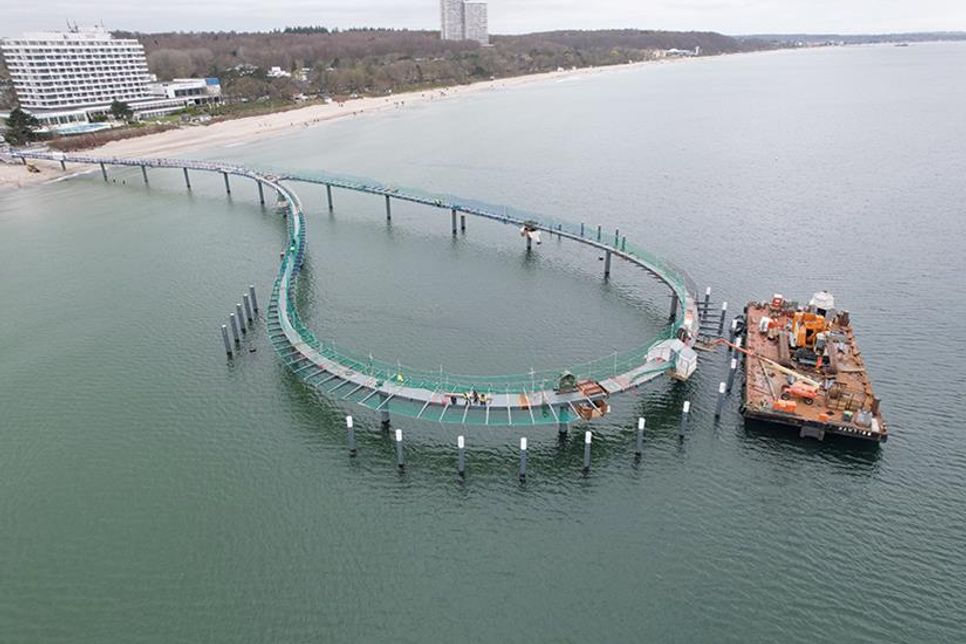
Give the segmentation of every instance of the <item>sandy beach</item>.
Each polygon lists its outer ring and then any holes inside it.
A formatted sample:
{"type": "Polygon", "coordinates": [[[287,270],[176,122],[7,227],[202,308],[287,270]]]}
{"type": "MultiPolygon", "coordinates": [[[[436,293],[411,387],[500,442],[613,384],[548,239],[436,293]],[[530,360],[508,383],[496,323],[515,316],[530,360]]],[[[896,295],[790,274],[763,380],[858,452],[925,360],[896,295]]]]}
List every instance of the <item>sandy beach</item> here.
{"type": "MultiPolygon", "coordinates": [[[[344,103],[316,104],[277,113],[239,118],[206,125],[193,125],[163,132],[110,143],[80,152],[97,156],[136,157],[150,156],[175,158],[179,155],[196,150],[244,143],[297,128],[317,127],[336,119],[347,118],[359,118],[392,110],[406,109],[424,102],[448,100],[481,92],[506,90],[535,83],[606,73],[647,65],[675,62],[686,59],[663,59],[603,67],[585,68],[541,73],[451,87],[403,93],[385,97],[367,97],[351,100],[344,103]]],[[[30,172],[22,164],[0,164],[0,190],[10,189],[57,180],[78,173],[76,167],[62,171],[57,163],[31,162],[40,172],[30,172]]]]}

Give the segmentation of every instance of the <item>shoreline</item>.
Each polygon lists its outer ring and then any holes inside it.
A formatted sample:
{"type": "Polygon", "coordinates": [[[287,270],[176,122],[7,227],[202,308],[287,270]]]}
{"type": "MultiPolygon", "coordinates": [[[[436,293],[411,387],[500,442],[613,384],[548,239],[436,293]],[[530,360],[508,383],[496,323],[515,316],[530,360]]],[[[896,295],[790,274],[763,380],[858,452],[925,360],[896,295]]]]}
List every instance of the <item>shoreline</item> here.
{"type": "MultiPolygon", "coordinates": [[[[358,118],[431,102],[447,100],[487,91],[508,90],[537,83],[609,73],[653,65],[679,63],[696,60],[691,57],[642,61],[608,66],[583,68],[537,73],[454,86],[407,92],[389,96],[359,98],[342,103],[316,104],[268,114],[231,119],[208,125],[186,126],[163,132],[112,142],[78,152],[82,154],[121,157],[139,157],[152,156],[171,157],[196,150],[220,147],[229,148],[244,145],[270,135],[302,128],[316,127],[342,118],[358,118]]],[[[21,164],[0,164],[0,192],[57,181],[83,173],[74,168],[62,170],[56,162],[31,161],[40,172],[31,173],[21,164]]],[[[741,54],[721,54],[707,59],[741,54]]]]}

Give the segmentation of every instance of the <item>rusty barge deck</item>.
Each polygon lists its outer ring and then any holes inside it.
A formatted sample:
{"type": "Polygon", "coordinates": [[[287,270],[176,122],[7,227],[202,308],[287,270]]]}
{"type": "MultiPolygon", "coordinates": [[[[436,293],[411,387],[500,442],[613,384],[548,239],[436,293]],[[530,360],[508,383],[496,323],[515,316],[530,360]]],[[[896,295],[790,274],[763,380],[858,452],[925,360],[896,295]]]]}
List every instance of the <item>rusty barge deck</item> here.
{"type": "Polygon", "coordinates": [[[743,415],[745,419],[798,428],[800,437],[811,437],[823,440],[827,434],[880,443],[888,440],[888,429],[880,411],[880,401],[874,394],[863,357],[857,345],[848,312],[835,310],[832,296],[824,292],[815,295],[808,306],[799,306],[777,294],[770,302],[750,302],[745,309],[743,415]]]}

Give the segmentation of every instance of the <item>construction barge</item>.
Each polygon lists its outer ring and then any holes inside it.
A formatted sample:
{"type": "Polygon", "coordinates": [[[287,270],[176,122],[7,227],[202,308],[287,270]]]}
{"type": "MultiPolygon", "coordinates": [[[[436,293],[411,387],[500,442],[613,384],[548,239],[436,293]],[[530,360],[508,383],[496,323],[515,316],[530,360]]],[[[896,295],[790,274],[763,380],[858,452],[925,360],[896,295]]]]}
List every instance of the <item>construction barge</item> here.
{"type": "Polygon", "coordinates": [[[888,429],[881,413],[880,399],[874,394],[862,355],[856,343],[848,311],[835,310],[834,297],[824,290],[814,295],[807,306],[800,306],[777,294],[768,302],[750,302],[745,309],[744,346],[739,342],[735,348],[744,355],[744,387],[741,411],[745,419],[798,428],[800,437],[823,439],[829,434],[883,444],[888,438],[888,429]]]}

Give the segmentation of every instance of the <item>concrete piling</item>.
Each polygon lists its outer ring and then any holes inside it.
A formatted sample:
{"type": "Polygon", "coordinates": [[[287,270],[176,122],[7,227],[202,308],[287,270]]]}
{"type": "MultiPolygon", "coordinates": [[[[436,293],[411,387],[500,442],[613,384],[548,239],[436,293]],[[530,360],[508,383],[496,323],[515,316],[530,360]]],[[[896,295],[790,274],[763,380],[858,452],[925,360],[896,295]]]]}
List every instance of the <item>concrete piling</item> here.
{"type": "Polygon", "coordinates": [[[520,442],[520,449],[519,472],[518,476],[520,481],[525,481],[527,468],[527,437],[521,437],[520,442]]]}
{"type": "Polygon", "coordinates": [[[626,236],[623,236],[621,240],[621,252],[626,251],[626,236]]]}
{"type": "Polygon", "coordinates": [[[614,244],[613,244],[615,248],[619,246],[620,234],[620,233],[619,229],[615,229],[615,233],[614,244]]]}
{"type": "Polygon", "coordinates": [[[145,164],[140,166],[142,172],[143,180],[145,185],[148,185],[148,178],[145,164]]]}
{"type": "Polygon", "coordinates": [[[391,423],[390,413],[388,407],[388,398],[386,394],[380,394],[380,403],[383,407],[380,410],[380,419],[381,425],[384,430],[389,428],[391,423]]]}
{"type": "Polygon", "coordinates": [[[710,302],[711,287],[707,287],[705,293],[703,302],[703,306],[700,317],[705,318],[707,315],[710,302]]]}
{"type": "Polygon", "coordinates": [[[240,333],[234,312],[229,317],[229,325],[231,329],[233,338],[236,345],[240,344],[240,333]]]}
{"type": "Polygon", "coordinates": [[[714,418],[717,419],[721,416],[723,408],[726,395],[726,382],[720,382],[718,390],[718,395],[714,418]]]}
{"type": "Polygon", "coordinates": [[[722,304],[721,312],[719,322],[718,331],[717,335],[720,337],[723,335],[724,327],[727,311],[727,303],[725,300],[722,304]]]}
{"type": "Polygon", "coordinates": [[[729,396],[733,387],[734,380],[737,367],[737,358],[731,358],[729,372],[727,377],[726,392],[729,396]]]}
{"type": "Polygon", "coordinates": [[[584,452],[583,472],[586,473],[590,472],[591,458],[592,431],[585,431],[584,452]]]}
{"type": "Polygon", "coordinates": [[[451,212],[451,222],[452,234],[454,237],[457,236],[457,213],[454,208],[451,212]]]}
{"type": "Polygon", "coordinates": [[[227,195],[231,195],[231,191],[228,174],[226,172],[222,172],[224,180],[226,192],[227,195]]]}
{"type": "Polygon", "coordinates": [[[243,316],[242,307],[240,303],[236,303],[236,318],[239,323],[240,329],[243,334],[247,333],[247,329],[245,321],[245,317],[243,316]]]}
{"type": "Polygon", "coordinates": [[[611,269],[611,260],[612,254],[610,250],[607,250],[605,256],[604,278],[607,279],[610,277],[611,269]]]}
{"type": "Polygon", "coordinates": [[[558,414],[558,434],[562,436],[566,435],[568,433],[570,424],[570,413],[568,408],[560,406],[558,414]]]}
{"type": "Polygon", "coordinates": [[[333,207],[332,188],[330,184],[326,184],[326,189],[328,209],[331,213],[333,211],[333,207]]]}
{"type": "Polygon", "coordinates": [[[580,237],[583,238],[584,236],[585,224],[582,222],[581,221],[580,228],[580,237]]]}
{"type": "Polygon", "coordinates": [[[464,436],[460,435],[457,440],[458,454],[458,459],[457,468],[458,474],[461,479],[465,477],[465,445],[464,436]]]}
{"type": "Polygon", "coordinates": [[[256,183],[258,190],[259,197],[259,201],[260,205],[264,206],[265,202],[263,186],[261,181],[256,179],[256,183]]]}
{"type": "Polygon", "coordinates": [[[254,285],[249,285],[249,294],[252,306],[253,312],[257,314],[259,309],[256,297],[255,289],[254,285]]]}
{"type": "Polygon", "coordinates": [[[679,304],[679,300],[678,296],[676,292],[672,292],[671,300],[671,304],[669,316],[668,320],[671,322],[675,321],[677,316],[677,311],[679,304]]]}
{"type": "Polygon", "coordinates": [[[188,172],[188,168],[184,166],[183,171],[183,173],[187,190],[191,191],[191,185],[188,172]]]}
{"type": "Polygon", "coordinates": [[[254,320],[254,318],[248,294],[243,294],[242,299],[243,297],[244,308],[247,320],[251,324],[254,320]]]}
{"type": "Polygon", "coordinates": [[[526,234],[526,250],[528,254],[532,251],[532,240],[529,234],[526,234]]]}
{"type": "Polygon", "coordinates": [[[228,357],[231,358],[233,354],[231,345],[229,340],[228,333],[226,325],[222,325],[221,328],[223,341],[225,350],[228,357]]]}
{"type": "Polygon", "coordinates": [[[636,439],[635,453],[637,456],[641,456],[643,451],[643,442],[645,426],[645,418],[641,417],[638,420],[636,439]]]}
{"type": "Polygon", "coordinates": [[[356,456],[357,451],[353,423],[353,419],[351,415],[345,417],[347,432],[348,448],[350,457],[356,456]]]}
{"type": "Polygon", "coordinates": [[[682,439],[686,434],[688,427],[689,416],[691,403],[689,401],[685,401],[683,405],[681,419],[679,429],[679,435],[682,439]]]}
{"type": "Polygon", "coordinates": [[[108,180],[108,178],[105,165],[104,163],[99,163],[102,174],[103,179],[106,183],[108,180]]]}
{"type": "Polygon", "coordinates": [[[601,240],[602,230],[602,226],[598,224],[597,231],[597,241],[600,242],[601,240]]]}
{"type": "Polygon", "coordinates": [[[62,171],[66,171],[66,164],[64,160],[62,158],[60,161],[60,164],[62,171]]]}
{"type": "Polygon", "coordinates": [[[461,213],[460,218],[460,228],[462,233],[466,233],[466,215],[461,213]]]}
{"type": "Polygon", "coordinates": [[[387,222],[391,221],[392,217],[391,212],[391,199],[389,195],[385,195],[385,199],[386,217],[387,222]]]}
{"type": "Polygon", "coordinates": [[[403,442],[403,435],[401,429],[395,429],[395,436],[397,459],[397,465],[399,469],[403,469],[405,465],[403,442]]]}
{"type": "MultiPolygon", "coordinates": [[[[738,319],[733,317],[730,330],[729,337],[729,343],[734,344],[737,333],[737,329],[738,319]]],[[[729,356],[733,350],[730,346],[728,349],[729,356]]]]}

